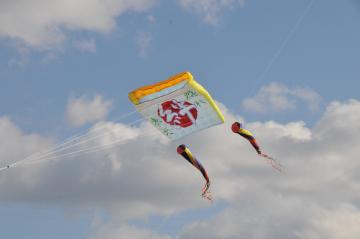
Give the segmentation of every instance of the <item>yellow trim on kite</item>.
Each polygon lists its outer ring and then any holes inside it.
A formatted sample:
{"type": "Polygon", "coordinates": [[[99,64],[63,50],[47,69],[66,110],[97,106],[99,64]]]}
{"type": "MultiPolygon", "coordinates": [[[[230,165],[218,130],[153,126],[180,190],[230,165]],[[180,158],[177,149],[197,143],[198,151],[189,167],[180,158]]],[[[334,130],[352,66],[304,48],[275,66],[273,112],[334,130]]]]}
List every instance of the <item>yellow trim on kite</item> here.
{"type": "Polygon", "coordinates": [[[154,84],[141,87],[133,91],[128,94],[129,99],[136,105],[140,103],[139,102],[142,98],[146,96],[160,91],[164,89],[175,85],[183,81],[193,81],[193,77],[191,73],[189,72],[183,72],[173,76],[168,79],[154,84]]]}
{"type": "Polygon", "coordinates": [[[184,150],[188,156],[191,161],[193,165],[196,165],[196,161],[193,156],[190,150],[186,147],[184,150]]]}
{"type": "Polygon", "coordinates": [[[205,97],[211,106],[218,115],[222,122],[226,121],[225,120],[223,115],[218,107],[208,92],[199,84],[195,80],[190,72],[183,72],[173,76],[168,79],[154,84],[141,87],[129,93],[129,98],[132,103],[136,105],[140,104],[140,100],[148,95],[158,92],[169,87],[171,87],[184,81],[187,81],[190,86],[196,90],[205,97]]]}
{"type": "Polygon", "coordinates": [[[248,136],[254,137],[252,133],[249,131],[243,128],[240,128],[239,131],[239,133],[241,133],[248,136]]]}
{"type": "Polygon", "coordinates": [[[225,122],[225,119],[223,115],[218,107],[208,92],[199,84],[194,80],[192,80],[188,82],[192,88],[193,87],[196,90],[207,99],[207,100],[218,115],[222,122],[225,122]]]}

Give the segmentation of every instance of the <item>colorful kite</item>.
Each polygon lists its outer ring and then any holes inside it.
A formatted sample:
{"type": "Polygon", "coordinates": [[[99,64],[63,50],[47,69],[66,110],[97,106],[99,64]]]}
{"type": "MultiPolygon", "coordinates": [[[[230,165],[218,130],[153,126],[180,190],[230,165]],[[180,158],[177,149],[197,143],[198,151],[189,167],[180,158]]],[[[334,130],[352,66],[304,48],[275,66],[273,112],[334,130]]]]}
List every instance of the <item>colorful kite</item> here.
{"type": "Polygon", "coordinates": [[[142,87],[129,93],[129,98],[134,105],[138,112],[151,122],[155,127],[172,140],[176,140],[195,132],[220,124],[224,123],[224,118],[220,110],[208,92],[199,84],[194,79],[190,72],[185,72],[176,75],[166,80],[150,85],[142,87]]]}
{"type": "Polygon", "coordinates": [[[177,150],[178,154],[182,155],[186,160],[199,170],[205,179],[206,181],[205,185],[202,190],[202,197],[203,197],[211,201],[212,201],[212,197],[210,191],[209,192],[210,185],[210,181],[207,173],[205,169],[201,164],[193,155],[189,149],[183,144],[177,147],[177,150]]]}
{"type": "Polygon", "coordinates": [[[238,134],[240,135],[249,141],[254,148],[258,154],[260,156],[266,159],[267,159],[268,163],[275,169],[281,173],[286,174],[286,173],[283,166],[275,159],[268,155],[263,153],[262,152],[256,140],[251,132],[243,128],[241,123],[237,122],[234,122],[231,128],[233,132],[238,134]]]}

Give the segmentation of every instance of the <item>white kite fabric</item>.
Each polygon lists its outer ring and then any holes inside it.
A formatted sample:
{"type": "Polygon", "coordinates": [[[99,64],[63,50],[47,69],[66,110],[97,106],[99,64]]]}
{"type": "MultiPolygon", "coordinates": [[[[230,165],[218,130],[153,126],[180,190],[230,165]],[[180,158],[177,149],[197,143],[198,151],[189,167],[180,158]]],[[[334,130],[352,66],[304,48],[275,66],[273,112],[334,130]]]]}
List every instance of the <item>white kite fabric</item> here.
{"type": "Polygon", "coordinates": [[[177,75],[165,81],[160,82],[150,86],[143,87],[130,93],[129,98],[134,104],[138,112],[165,135],[172,140],[176,140],[197,131],[204,129],[220,124],[224,123],[224,118],[219,109],[206,90],[194,80],[192,76],[188,71],[177,75]]]}

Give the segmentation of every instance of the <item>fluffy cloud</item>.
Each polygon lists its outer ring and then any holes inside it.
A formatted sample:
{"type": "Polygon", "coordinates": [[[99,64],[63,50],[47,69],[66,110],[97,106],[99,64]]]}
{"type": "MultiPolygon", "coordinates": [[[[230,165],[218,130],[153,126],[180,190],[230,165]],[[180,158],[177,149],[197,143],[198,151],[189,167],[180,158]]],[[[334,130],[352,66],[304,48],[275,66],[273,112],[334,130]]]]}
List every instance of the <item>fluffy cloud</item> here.
{"type": "MultiPolygon", "coordinates": [[[[360,219],[360,206],[359,195],[360,183],[359,178],[356,174],[360,168],[360,164],[356,157],[357,151],[356,146],[360,141],[360,101],[351,100],[345,103],[335,102],[329,105],[325,113],[315,127],[311,129],[306,128],[301,123],[284,126],[270,122],[263,124],[258,122],[247,125],[257,134],[261,144],[273,154],[282,159],[287,168],[288,175],[284,177],[278,177],[249,168],[239,167],[230,167],[238,172],[234,179],[239,185],[232,188],[238,192],[228,199],[232,202],[230,207],[212,219],[194,223],[183,230],[179,238],[252,238],[257,239],[278,238],[312,239],[329,238],[333,239],[352,238],[358,238],[360,234],[358,223],[360,219]]],[[[241,153],[242,158],[251,158],[241,153]]]]}
{"type": "Polygon", "coordinates": [[[153,0],[107,0],[103,1],[93,0],[79,0],[75,1],[69,0],[56,0],[52,1],[40,0],[32,0],[6,1],[0,1],[0,36],[7,38],[16,40],[26,44],[28,46],[35,47],[39,49],[47,49],[59,46],[67,37],[67,31],[72,31],[83,30],[104,33],[109,32],[116,27],[116,18],[125,12],[130,11],[143,11],[149,8],[153,4],[153,0]]]}
{"type": "Polygon", "coordinates": [[[189,11],[194,12],[199,15],[203,20],[206,23],[212,25],[216,25],[219,23],[219,19],[221,14],[224,10],[227,10],[237,6],[238,5],[243,6],[245,2],[245,0],[179,0],[180,5],[185,9],[189,11]]]}
{"type": "Polygon", "coordinates": [[[252,98],[247,98],[243,100],[242,105],[246,110],[260,113],[264,113],[270,111],[277,111],[294,110],[297,106],[297,102],[303,102],[307,105],[310,110],[318,110],[321,99],[320,95],[314,91],[308,88],[298,88],[290,89],[283,85],[276,83],[271,83],[270,85],[262,87],[256,95],[252,98]]]}
{"type": "Polygon", "coordinates": [[[73,98],[69,100],[67,108],[67,119],[70,124],[74,126],[81,126],[87,123],[94,122],[104,119],[107,115],[112,105],[111,101],[105,100],[101,95],[96,95],[93,99],[89,99],[85,97],[81,97],[77,99],[73,98]]]}
{"type": "MultiPolygon", "coordinates": [[[[328,238],[335,239],[359,238],[358,222],[360,218],[360,182],[358,174],[360,166],[357,147],[360,142],[360,102],[356,100],[345,102],[334,102],[329,105],[322,117],[314,127],[309,128],[302,122],[291,122],[284,124],[273,122],[247,122],[246,127],[254,132],[264,151],[280,159],[287,169],[288,174],[284,177],[274,171],[259,158],[249,144],[239,136],[231,133],[230,124],[239,119],[222,107],[228,121],[223,125],[208,129],[185,138],[180,142],[169,142],[146,122],[135,128],[109,122],[95,125],[86,138],[102,135],[93,140],[77,146],[73,150],[93,148],[119,141],[118,147],[110,147],[101,152],[83,151],[73,160],[65,160],[67,157],[31,166],[14,168],[0,175],[0,185],[3,190],[0,201],[20,201],[64,205],[74,205],[78,207],[105,208],[122,219],[118,222],[101,224],[95,232],[94,237],[111,238],[122,235],[131,235],[135,238],[167,238],[166,236],[124,224],[124,220],[131,218],[145,218],[150,215],[162,215],[173,214],[186,209],[211,206],[200,198],[199,191],[203,182],[201,175],[184,160],[176,154],[176,146],[181,143],[186,143],[207,169],[212,183],[212,190],[215,200],[222,200],[229,204],[227,208],[214,217],[187,225],[177,237],[182,238],[246,238],[263,239],[282,238],[311,239],[328,238]],[[17,176],[34,174],[33,170],[37,170],[36,180],[27,178],[27,183],[32,182],[31,191],[24,185],[22,179],[8,180],[17,176]]],[[[28,135],[20,134],[20,138],[10,140],[1,153],[23,141],[28,135]]],[[[4,131],[7,127],[0,127],[0,134],[11,138],[18,130],[4,131]]],[[[13,129],[17,128],[7,120],[13,129]]]]}
{"type": "MultiPolygon", "coordinates": [[[[52,145],[52,140],[46,138],[39,135],[33,134],[26,134],[17,127],[13,123],[9,118],[5,117],[0,117],[0,167],[4,167],[7,165],[12,164],[20,160],[25,159],[28,155],[36,153],[44,150],[52,145]]],[[[36,186],[39,182],[40,177],[37,177],[37,172],[42,170],[41,166],[30,173],[24,173],[16,175],[11,174],[7,174],[5,170],[0,172],[3,175],[0,175],[0,185],[11,185],[15,186],[8,189],[10,194],[12,193],[17,194],[17,190],[20,190],[16,186],[20,181],[22,185],[23,183],[24,190],[28,191],[31,190],[32,186],[36,186]]]]}

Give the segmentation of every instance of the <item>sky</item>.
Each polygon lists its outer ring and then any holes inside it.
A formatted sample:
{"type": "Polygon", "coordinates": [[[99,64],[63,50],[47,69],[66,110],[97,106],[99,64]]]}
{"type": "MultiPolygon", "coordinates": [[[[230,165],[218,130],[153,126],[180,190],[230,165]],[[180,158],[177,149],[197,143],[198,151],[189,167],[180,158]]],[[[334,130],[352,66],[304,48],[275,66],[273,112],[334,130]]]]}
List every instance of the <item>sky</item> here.
{"type": "Polygon", "coordinates": [[[20,162],[18,167],[0,171],[0,221],[2,237],[14,239],[33,238],[101,239],[130,238],[135,239],[232,238],[261,239],[289,238],[294,239],[360,239],[360,185],[358,153],[360,134],[359,64],[360,60],[360,2],[356,0],[278,0],[274,1],[256,0],[76,0],[25,0],[11,1],[3,0],[0,6],[0,167],[20,162]],[[190,71],[198,82],[206,88],[218,104],[226,119],[224,124],[195,133],[176,141],[170,141],[137,114],[128,97],[129,92],[141,86],[158,82],[182,71],[190,71]],[[82,145],[75,145],[74,151],[80,151],[89,147],[96,148],[116,142],[121,143],[92,153],[85,152],[65,157],[26,163],[26,157],[57,147],[70,137],[86,134],[93,139],[82,145]],[[286,168],[287,175],[278,174],[257,155],[246,141],[231,132],[230,128],[233,121],[241,121],[256,137],[263,150],[279,159],[286,168]],[[214,200],[212,204],[199,196],[203,181],[202,177],[176,153],[176,147],[183,143],[188,145],[209,172],[214,200]]]}

